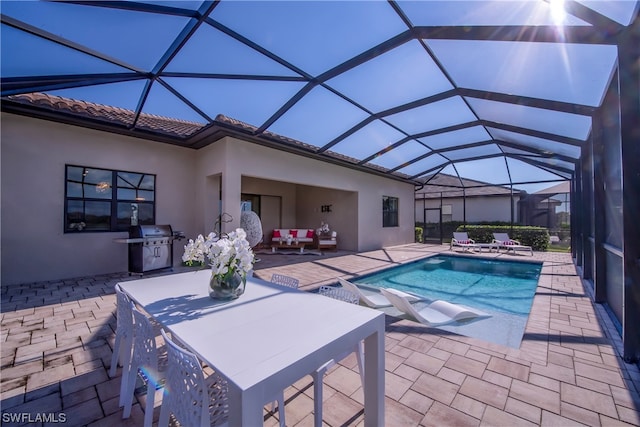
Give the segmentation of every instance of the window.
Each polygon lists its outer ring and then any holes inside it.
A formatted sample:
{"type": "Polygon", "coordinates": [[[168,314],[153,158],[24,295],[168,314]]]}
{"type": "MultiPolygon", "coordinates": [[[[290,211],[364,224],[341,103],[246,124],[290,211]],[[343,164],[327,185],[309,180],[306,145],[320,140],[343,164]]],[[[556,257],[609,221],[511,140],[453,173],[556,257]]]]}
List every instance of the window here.
{"type": "Polygon", "coordinates": [[[241,193],[241,211],[249,210],[255,212],[259,216],[261,215],[260,208],[260,199],[261,199],[260,195],[249,194],[241,193]]]}
{"type": "Polygon", "coordinates": [[[126,231],[132,225],[148,225],[155,224],[155,175],[93,168],[88,167],[67,165],[65,177],[66,181],[65,198],[65,232],[108,231],[126,231]]]}
{"type": "Polygon", "coordinates": [[[383,196],[383,227],[398,227],[398,201],[399,199],[395,197],[383,196]]]}
{"type": "Polygon", "coordinates": [[[452,220],[452,205],[442,205],[442,222],[451,222],[452,220]]]}

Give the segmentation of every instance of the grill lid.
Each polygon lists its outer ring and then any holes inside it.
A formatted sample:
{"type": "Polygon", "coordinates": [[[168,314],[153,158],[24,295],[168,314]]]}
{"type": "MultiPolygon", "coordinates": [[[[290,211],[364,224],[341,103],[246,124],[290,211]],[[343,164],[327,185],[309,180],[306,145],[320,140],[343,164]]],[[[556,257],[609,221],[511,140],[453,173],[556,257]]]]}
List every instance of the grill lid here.
{"type": "Polygon", "coordinates": [[[166,238],[174,236],[170,225],[139,225],[137,226],[131,226],[129,230],[129,238],[166,238]]]}

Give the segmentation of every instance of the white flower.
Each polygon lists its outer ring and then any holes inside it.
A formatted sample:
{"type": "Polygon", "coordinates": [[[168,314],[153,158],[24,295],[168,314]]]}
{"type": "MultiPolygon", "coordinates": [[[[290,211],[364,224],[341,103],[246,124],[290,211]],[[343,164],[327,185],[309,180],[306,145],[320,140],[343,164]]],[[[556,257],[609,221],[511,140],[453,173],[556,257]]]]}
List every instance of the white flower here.
{"type": "Polygon", "coordinates": [[[193,239],[189,239],[188,243],[184,247],[184,252],[182,257],[182,261],[191,266],[196,262],[203,264],[206,262],[206,258],[210,252],[211,248],[214,243],[218,239],[215,233],[211,232],[206,238],[201,235],[198,235],[195,241],[193,239]]]}
{"type": "Polygon", "coordinates": [[[221,278],[225,275],[227,279],[235,273],[237,273],[245,280],[248,273],[252,270],[254,261],[254,254],[249,243],[246,238],[246,232],[241,228],[239,228],[228,234],[228,237],[218,238],[215,233],[210,233],[206,239],[200,234],[194,242],[191,238],[185,247],[185,251],[182,258],[185,263],[192,265],[193,262],[198,261],[204,263],[208,258],[213,275],[221,278]]]}
{"type": "Polygon", "coordinates": [[[330,228],[329,224],[324,222],[325,221],[321,221],[321,223],[320,228],[316,231],[318,231],[318,234],[325,234],[329,233],[330,229],[330,228]]]}

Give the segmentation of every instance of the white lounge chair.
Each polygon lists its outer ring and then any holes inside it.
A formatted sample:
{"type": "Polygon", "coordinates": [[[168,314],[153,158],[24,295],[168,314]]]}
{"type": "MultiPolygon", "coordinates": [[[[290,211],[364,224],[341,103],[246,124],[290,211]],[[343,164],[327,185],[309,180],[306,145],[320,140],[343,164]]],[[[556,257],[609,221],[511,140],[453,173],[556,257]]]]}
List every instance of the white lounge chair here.
{"type": "MultiPolygon", "coordinates": [[[[341,278],[337,278],[342,287],[352,292],[357,295],[362,303],[372,308],[383,308],[392,306],[391,302],[386,297],[380,293],[366,294],[356,285],[348,281],[341,278]]],[[[416,302],[424,299],[422,297],[403,292],[402,293],[410,302],[416,302]]],[[[401,292],[400,290],[395,292],[401,292]]]]}
{"type": "Polygon", "coordinates": [[[467,232],[454,232],[453,237],[450,244],[450,250],[453,250],[453,246],[461,247],[465,251],[480,250],[480,246],[477,245],[475,241],[469,238],[467,232]]]}
{"type": "Polygon", "coordinates": [[[439,326],[462,320],[467,320],[479,317],[490,317],[487,313],[459,305],[453,304],[443,300],[437,300],[420,309],[416,309],[403,295],[397,293],[396,289],[386,288],[380,290],[387,298],[398,310],[420,322],[429,326],[439,326]]]}
{"type": "Polygon", "coordinates": [[[508,233],[493,233],[494,237],[492,244],[496,247],[498,251],[501,249],[506,249],[507,254],[511,249],[514,253],[519,250],[529,251],[531,256],[533,256],[532,246],[521,245],[520,242],[509,238],[508,233]]]}

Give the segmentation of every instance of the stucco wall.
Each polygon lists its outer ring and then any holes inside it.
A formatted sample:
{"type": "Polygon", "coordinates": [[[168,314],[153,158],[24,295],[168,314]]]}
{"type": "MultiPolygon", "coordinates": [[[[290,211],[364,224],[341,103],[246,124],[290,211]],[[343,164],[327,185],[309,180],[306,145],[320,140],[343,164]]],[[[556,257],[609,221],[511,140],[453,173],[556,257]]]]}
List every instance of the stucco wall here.
{"type": "MultiPolygon", "coordinates": [[[[466,221],[470,223],[500,221],[511,222],[510,196],[501,197],[496,195],[495,197],[471,197],[467,198],[465,208],[462,198],[447,198],[442,200],[442,205],[451,205],[452,221],[463,221],[466,209],[466,221]]],[[[415,203],[415,209],[416,221],[422,222],[424,208],[436,208],[440,207],[441,199],[418,199],[415,203]]],[[[514,198],[514,222],[518,222],[517,198],[514,198]]]]}
{"type": "MultiPolygon", "coordinates": [[[[336,211],[334,215],[343,215],[347,217],[357,217],[357,245],[355,250],[362,251],[376,249],[384,246],[414,242],[414,186],[409,184],[361,172],[336,165],[250,143],[233,138],[225,138],[213,145],[226,145],[226,170],[238,172],[244,176],[260,177],[273,180],[358,193],[358,212],[347,211],[343,212],[336,211]],[[382,228],[382,195],[400,198],[399,217],[400,227],[382,228]]],[[[237,194],[237,202],[225,208],[235,217],[239,218],[240,211],[239,194],[237,194]]]]}
{"type": "MultiPolygon", "coordinates": [[[[344,190],[346,199],[336,198],[334,217],[327,219],[334,228],[340,227],[341,236],[354,241],[347,248],[362,251],[413,241],[414,211],[414,186],[228,137],[197,151],[170,145],[10,114],[2,113],[1,146],[1,284],[12,284],[128,271],[127,247],[112,240],[128,236],[126,232],[82,233],[63,233],[65,164],[156,174],[156,220],[158,224],[171,224],[175,230],[182,230],[189,238],[210,231],[220,210],[230,213],[235,220],[226,226],[227,231],[240,225],[240,193],[243,189],[243,176],[294,184],[295,217],[283,219],[283,226],[288,226],[288,222],[317,222],[316,216],[298,208],[298,200],[305,191],[300,186],[344,190]],[[400,227],[382,228],[382,195],[400,197],[400,227]],[[348,209],[336,209],[344,203],[348,209]]],[[[179,264],[184,241],[174,243],[174,264],[179,264]]],[[[314,201],[309,201],[314,208],[319,208],[314,201]]]]}
{"type": "MultiPolygon", "coordinates": [[[[127,237],[127,233],[64,233],[65,164],[156,174],[156,220],[158,224],[170,224],[177,230],[193,233],[194,170],[184,165],[193,164],[195,151],[174,146],[9,114],[3,113],[1,135],[1,203],[1,284],[11,284],[128,271],[127,245],[112,242],[114,238],[127,237]]],[[[177,243],[174,247],[174,259],[179,259],[182,253],[182,246],[177,243]]]]}
{"type": "MultiPolygon", "coordinates": [[[[281,223],[272,227],[268,227],[263,224],[263,230],[265,237],[265,241],[268,241],[273,228],[318,228],[322,222],[329,223],[331,229],[339,233],[340,249],[357,250],[358,239],[357,232],[357,193],[328,188],[243,176],[242,181],[242,192],[264,196],[276,196],[280,198],[281,204],[278,214],[281,218],[281,223]],[[332,205],[332,212],[322,212],[321,205],[332,205]],[[350,215],[345,215],[346,211],[350,215]]],[[[262,206],[262,213],[267,215],[265,211],[266,207],[262,206]]]]}
{"type": "MultiPolygon", "coordinates": [[[[289,228],[302,227],[307,226],[302,221],[298,221],[296,208],[297,204],[297,195],[296,184],[259,178],[250,176],[242,176],[242,193],[255,194],[265,196],[276,196],[281,198],[281,202],[280,223],[276,226],[289,228]]],[[[267,237],[271,230],[264,229],[264,233],[267,237]]]]}
{"type": "Polygon", "coordinates": [[[298,186],[298,216],[303,224],[311,228],[318,228],[322,222],[329,224],[331,230],[338,232],[338,249],[357,250],[358,244],[358,196],[357,192],[308,186],[298,186]],[[324,205],[331,205],[331,212],[323,212],[320,207],[324,205]]]}

